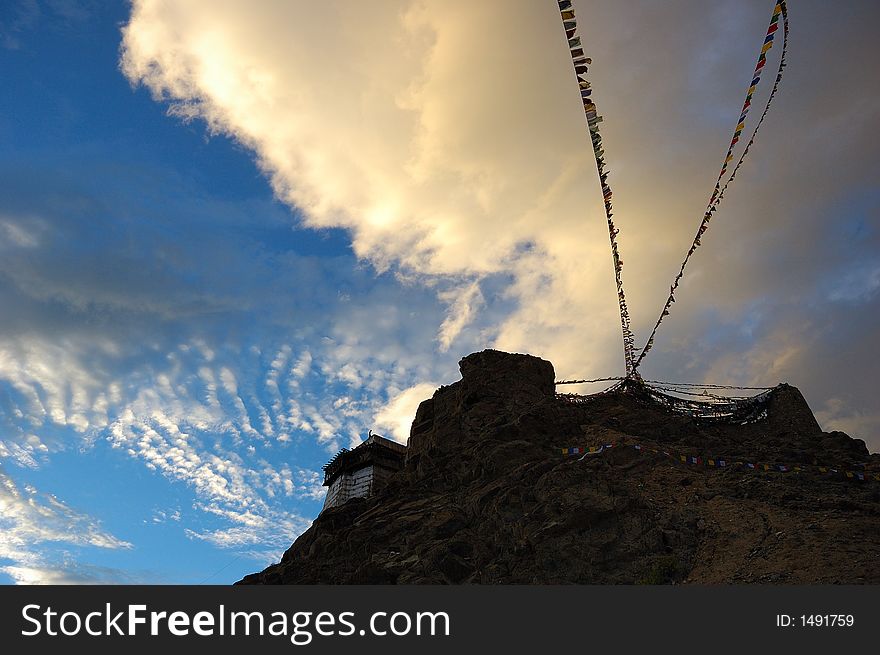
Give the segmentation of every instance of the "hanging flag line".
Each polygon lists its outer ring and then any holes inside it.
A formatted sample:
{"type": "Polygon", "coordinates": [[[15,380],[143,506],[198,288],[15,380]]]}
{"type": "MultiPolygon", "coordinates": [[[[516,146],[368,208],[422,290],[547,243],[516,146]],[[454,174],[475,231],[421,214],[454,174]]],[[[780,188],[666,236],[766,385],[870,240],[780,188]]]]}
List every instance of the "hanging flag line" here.
{"type": "Polygon", "coordinates": [[[669,459],[687,464],[705,466],[711,468],[741,468],[745,470],[752,470],[770,472],[794,472],[813,471],[828,475],[839,476],[856,481],[880,481],[880,473],[871,473],[864,471],[857,471],[834,467],[817,465],[768,463],[754,462],[724,458],[695,456],[642,446],[641,444],[620,444],[611,442],[593,446],[587,446],[562,448],[561,453],[566,456],[577,455],[582,455],[578,461],[590,456],[598,455],[613,448],[629,448],[641,453],[660,454],[669,459]]]}
{"type": "Polygon", "coordinates": [[[585,76],[592,61],[590,57],[585,57],[580,37],[576,36],[577,26],[575,15],[571,0],[557,0],[577,80],[599,175],[610,239],[619,307],[627,378],[634,372],[635,346],[635,339],[630,326],[630,319],[626,302],[621,273],[623,262],[619,255],[617,236],[619,232],[612,219],[612,191],[607,181],[608,173],[605,169],[604,151],[598,125],[604,118],[598,115],[596,105],[591,99],[592,88],[585,76]]]}
{"type": "MultiPolygon", "coordinates": [[[[775,387],[760,387],[712,384],[687,383],[671,382],[656,380],[641,380],[647,384],[652,384],[663,385],[666,387],[677,387],[707,389],[751,390],[767,391],[775,387]]],[[[591,383],[610,381],[621,381],[626,378],[618,376],[616,377],[610,377],[591,379],[585,379],[561,380],[554,383],[556,385],[563,385],[591,383]]]]}
{"type": "Polygon", "coordinates": [[[655,384],[650,388],[655,390],[695,397],[723,401],[728,402],[732,401],[749,400],[762,396],[764,394],[758,394],[755,396],[726,396],[714,393],[710,393],[707,389],[699,393],[692,388],[681,388],[670,386],[666,386],[655,384]]]}
{"type": "Polygon", "coordinates": [[[746,390],[754,390],[765,391],[773,389],[775,387],[761,387],[745,386],[727,385],[709,384],[689,383],[671,382],[655,380],[643,380],[643,382],[651,384],[658,384],[676,387],[687,387],[694,388],[717,389],[746,390]]]}
{"type": "Polygon", "coordinates": [[[587,380],[564,380],[558,381],[553,384],[557,385],[566,385],[575,384],[590,383],[612,381],[621,381],[626,378],[620,377],[608,377],[604,378],[600,378],[587,380]]]}
{"type": "Polygon", "coordinates": [[[722,200],[726,190],[735,177],[750,149],[777,92],[782,76],[782,72],[786,65],[785,61],[789,30],[786,2],[781,0],[774,7],[770,22],[746,96],[737,124],[708,205],[693,241],[670,288],[670,293],[646,343],[632,367],[635,372],[647,353],[652,348],[657,330],[665,317],[669,315],[670,309],[675,300],[674,296],[690,257],[701,244],[701,238],[707,230],[713,214],[722,200]],[[781,16],[783,27],[782,50],[775,81],[763,111],[739,159],[733,169],[730,176],[722,185],[721,181],[728,169],[728,165],[733,159],[732,153],[745,127],[745,121],[751,105],[752,97],[761,77],[766,61],[766,54],[772,47],[781,16]]]}

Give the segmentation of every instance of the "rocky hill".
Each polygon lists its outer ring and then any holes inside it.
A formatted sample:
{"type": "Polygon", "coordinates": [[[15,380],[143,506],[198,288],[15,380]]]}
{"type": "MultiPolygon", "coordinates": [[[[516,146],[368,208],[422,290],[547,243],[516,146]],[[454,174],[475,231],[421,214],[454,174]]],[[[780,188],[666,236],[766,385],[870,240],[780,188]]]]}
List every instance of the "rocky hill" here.
{"type": "Polygon", "coordinates": [[[274,566],[243,579],[240,584],[458,583],[691,583],[880,583],[880,481],[880,455],[869,455],[864,442],[839,432],[823,433],[799,390],[782,384],[766,395],[762,412],[748,421],[716,421],[677,414],[631,387],[578,400],[555,395],[553,365],[538,358],[488,350],[461,359],[462,381],[441,388],[420,405],[412,427],[406,466],[377,495],[325,510],[274,566]],[[616,444],[596,455],[564,456],[562,448],[616,444]],[[702,458],[696,463],[681,462],[682,455],[702,458]]]}

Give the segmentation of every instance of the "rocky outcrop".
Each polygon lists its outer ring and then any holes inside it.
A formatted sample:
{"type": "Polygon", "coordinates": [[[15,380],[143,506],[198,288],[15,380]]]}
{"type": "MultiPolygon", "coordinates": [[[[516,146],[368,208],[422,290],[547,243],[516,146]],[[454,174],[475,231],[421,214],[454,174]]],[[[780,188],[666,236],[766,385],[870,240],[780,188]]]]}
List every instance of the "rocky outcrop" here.
{"type": "Polygon", "coordinates": [[[869,455],[864,443],[839,432],[823,433],[799,390],[782,384],[770,393],[761,419],[743,424],[706,421],[671,412],[633,392],[613,392],[574,402],[555,396],[553,365],[539,358],[489,350],[466,357],[459,363],[463,380],[441,388],[420,406],[414,419],[405,468],[376,496],[324,511],[276,564],[241,581],[250,584],[357,583],[880,583],[880,483],[852,481],[819,473],[816,463],[871,473],[880,470],[880,455],[869,455]],[[803,472],[785,473],[689,466],[648,449],[664,450],[736,460],[803,464],[803,472]],[[623,445],[639,443],[644,449],[616,448],[593,458],[562,457],[562,447],[613,442],[623,445]]]}

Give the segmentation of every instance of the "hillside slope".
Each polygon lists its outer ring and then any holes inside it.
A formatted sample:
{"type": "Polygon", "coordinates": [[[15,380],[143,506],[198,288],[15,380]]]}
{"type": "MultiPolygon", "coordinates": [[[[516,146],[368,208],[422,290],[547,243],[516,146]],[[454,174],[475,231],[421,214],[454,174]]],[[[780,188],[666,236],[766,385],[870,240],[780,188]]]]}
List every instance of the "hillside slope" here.
{"type": "Polygon", "coordinates": [[[634,392],[612,392],[576,402],[555,395],[553,365],[532,356],[483,351],[461,360],[462,381],[440,389],[419,407],[412,429],[407,465],[378,495],[324,511],[276,564],[246,578],[239,584],[388,583],[880,583],[880,483],[870,478],[880,471],[880,455],[869,455],[864,443],[839,432],[823,433],[798,389],[784,384],[771,391],[765,417],[746,424],[716,423],[675,414],[634,392]],[[678,454],[803,466],[799,472],[753,470],[735,465],[718,468],[682,463],[678,454]],[[563,456],[563,447],[615,443],[615,447],[593,456],[563,456]],[[866,473],[864,483],[818,470],[817,464],[866,473]]]}

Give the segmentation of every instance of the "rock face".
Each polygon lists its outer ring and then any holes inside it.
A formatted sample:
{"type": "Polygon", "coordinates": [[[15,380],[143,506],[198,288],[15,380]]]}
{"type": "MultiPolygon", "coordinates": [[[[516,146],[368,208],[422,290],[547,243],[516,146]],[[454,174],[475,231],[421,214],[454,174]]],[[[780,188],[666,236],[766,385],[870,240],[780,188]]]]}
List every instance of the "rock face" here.
{"type": "Polygon", "coordinates": [[[880,583],[880,482],[859,482],[820,473],[815,464],[872,474],[880,471],[880,455],[869,455],[864,443],[839,432],[823,433],[799,390],[784,384],[771,391],[762,419],[742,425],[696,419],[673,413],[632,393],[612,392],[576,402],[555,395],[553,365],[539,358],[487,350],[460,361],[462,381],[438,389],[432,398],[421,403],[413,423],[405,468],[375,497],[354,500],[323,512],[276,564],[241,581],[246,584],[449,583],[880,583]],[[649,449],[726,459],[804,465],[802,472],[786,473],[690,466],[649,449]],[[643,451],[621,446],[588,458],[562,457],[561,448],[606,443],[641,444],[643,451]]]}

